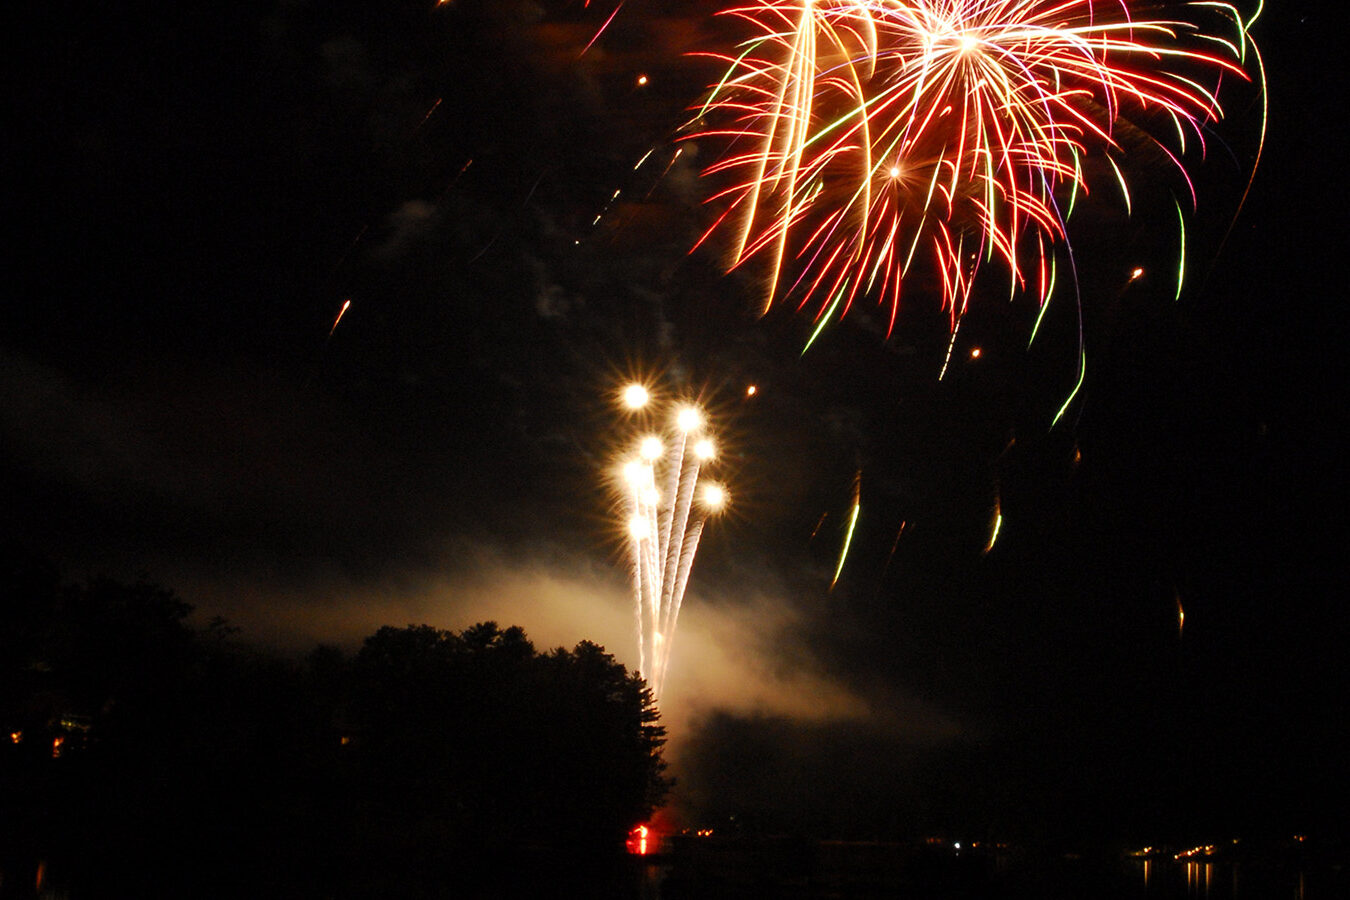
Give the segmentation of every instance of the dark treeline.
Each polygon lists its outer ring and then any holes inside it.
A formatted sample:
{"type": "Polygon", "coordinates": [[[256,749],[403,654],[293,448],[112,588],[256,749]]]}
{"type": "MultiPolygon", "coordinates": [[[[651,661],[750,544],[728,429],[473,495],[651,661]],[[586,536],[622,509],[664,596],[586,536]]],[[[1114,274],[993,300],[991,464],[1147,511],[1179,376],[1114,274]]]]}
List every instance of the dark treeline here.
{"type": "Polygon", "coordinates": [[[38,867],[73,896],[495,896],[532,889],[534,873],[546,873],[551,887],[570,873],[594,888],[622,851],[625,832],[649,815],[670,787],[660,755],[665,733],[645,684],[593,643],[540,653],[520,628],[481,623],[458,633],[421,626],[381,628],[353,656],[322,646],[297,662],[253,650],[220,620],[194,628],[189,605],[159,585],[101,580],[68,585],[52,566],[8,554],[0,572],[0,892],[34,891],[38,867]]]}

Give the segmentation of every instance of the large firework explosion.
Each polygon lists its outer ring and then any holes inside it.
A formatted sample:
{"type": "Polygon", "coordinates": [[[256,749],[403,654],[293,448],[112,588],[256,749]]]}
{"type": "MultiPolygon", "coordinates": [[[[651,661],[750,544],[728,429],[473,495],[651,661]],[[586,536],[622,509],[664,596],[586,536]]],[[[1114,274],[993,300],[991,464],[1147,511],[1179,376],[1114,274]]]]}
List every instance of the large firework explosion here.
{"type": "Polygon", "coordinates": [[[862,296],[887,306],[893,328],[906,273],[920,264],[933,273],[954,330],[966,308],[979,270],[996,260],[1007,272],[1009,293],[1028,292],[1044,307],[1055,288],[1055,246],[1069,242],[1066,223],[1075,198],[1091,188],[1088,172],[1110,172],[1128,208],[1125,130],[1160,148],[1179,174],[1191,206],[1196,194],[1182,161],[1191,143],[1204,147],[1205,127],[1223,117],[1218,92],[1224,79],[1247,79],[1248,56],[1261,66],[1244,17],[1227,2],[1193,2],[1166,9],[1119,0],[755,0],[724,12],[747,23],[753,34],[733,54],[718,56],[728,67],[698,115],[695,136],[727,138],[730,150],[706,170],[728,182],[711,199],[723,209],[711,231],[734,228],[731,266],[760,257],[768,270],[764,308],[789,295],[824,322],[841,316],[862,296]],[[1091,156],[1106,160],[1088,169],[1091,156]]]}

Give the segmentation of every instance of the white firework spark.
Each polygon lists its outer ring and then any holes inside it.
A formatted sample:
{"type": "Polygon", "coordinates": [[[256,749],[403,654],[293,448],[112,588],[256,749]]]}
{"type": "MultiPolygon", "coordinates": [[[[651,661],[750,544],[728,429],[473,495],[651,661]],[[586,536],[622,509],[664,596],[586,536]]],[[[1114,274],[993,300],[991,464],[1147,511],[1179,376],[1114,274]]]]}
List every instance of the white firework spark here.
{"type": "MultiPolygon", "coordinates": [[[[625,495],[639,669],[657,699],[661,696],[680,609],[700,537],[708,517],[725,507],[727,495],[724,487],[700,480],[703,466],[715,459],[715,446],[705,432],[706,418],[696,406],[684,406],[675,412],[662,435],[649,434],[639,438],[635,457],[624,464],[622,484],[625,495]]],[[[644,410],[652,399],[644,387],[632,384],[621,393],[622,404],[630,411],[644,410]]]]}

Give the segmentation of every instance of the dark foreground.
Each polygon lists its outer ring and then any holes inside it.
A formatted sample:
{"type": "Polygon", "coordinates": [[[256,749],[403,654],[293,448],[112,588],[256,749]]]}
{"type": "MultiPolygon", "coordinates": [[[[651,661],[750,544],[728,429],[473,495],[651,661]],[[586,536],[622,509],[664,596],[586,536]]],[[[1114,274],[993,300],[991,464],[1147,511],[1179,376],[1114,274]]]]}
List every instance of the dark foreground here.
{"type": "Polygon", "coordinates": [[[287,864],[283,849],[266,861],[218,857],[209,865],[180,865],[170,856],[148,856],[134,874],[111,860],[105,874],[85,864],[68,864],[15,855],[9,847],[0,859],[0,897],[82,900],[108,896],[159,896],[316,898],[413,897],[587,897],[623,900],[740,900],[744,898],[922,898],[926,900],[1033,897],[1048,900],[1335,900],[1350,897],[1350,863],[1345,843],[1309,839],[1230,843],[1190,857],[1177,857],[1188,848],[1153,851],[1146,855],[1120,848],[1072,851],[993,844],[957,847],[947,842],[852,842],[775,838],[736,838],[673,836],[653,845],[651,855],[608,855],[586,858],[533,845],[471,860],[415,852],[403,866],[392,853],[373,868],[348,852],[305,868],[287,864]]]}
{"type": "Polygon", "coordinates": [[[1206,900],[1314,900],[1350,897],[1350,869],[1344,844],[1315,845],[1291,840],[1243,846],[1241,842],[1178,860],[1179,849],[1145,854],[1119,848],[1082,849],[1032,848],[1000,844],[957,847],[947,842],[900,843],[767,840],[749,842],[676,839],[669,843],[663,858],[647,876],[653,886],[646,896],[665,898],[865,898],[879,897],[948,898],[1117,898],[1135,900],[1202,898],[1206,900]]]}

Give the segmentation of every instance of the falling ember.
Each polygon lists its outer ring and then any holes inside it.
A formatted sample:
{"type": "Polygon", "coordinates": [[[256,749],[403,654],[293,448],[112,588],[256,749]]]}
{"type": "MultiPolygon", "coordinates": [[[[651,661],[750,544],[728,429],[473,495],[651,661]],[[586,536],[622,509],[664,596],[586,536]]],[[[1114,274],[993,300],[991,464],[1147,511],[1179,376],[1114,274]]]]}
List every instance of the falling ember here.
{"type": "Polygon", "coordinates": [[[828,510],[822,513],[812,531],[809,540],[814,541],[820,529],[828,515],[828,510]]]}
{"type": "Polygon", "coordinates": [[[428,110],[419,123],[416,130],[420,130],[433,115],[443,102],[443,98],[437,98],[428,110]]]}
{"type": "Polygon", "coordinates": [[[835,572],[830,584],[830,591],[834,588],[840,576],[847,557],[860,511],[860,498],[861,470],[858,470],[855,475],[853,486],[853,502],[842,548],[835,572]]]}
{"type": "Polygon", "coordinates": [[[1002,517],[1001,512],[996,513],[989,541],[984,550],[986,554],[992,549],[996,542],[1001,529],[1002,517]]]}
{"type": "Polygon", "coordinates": [[[1185,278],[1186,239],[1185,218],[1179,200],[1176,204],[1179,228],[1179,244],[1176,294],[1174,299],[1179,300],[1182,292],[1185,278]]]}
{"type": "Polygon", "coordinates": [[[942,380],[949,365],[961,323],[961,319],[957,318],[952,329],[947,350],[943,363],[938,375],[938,381],[942,380]]]}
{"type": "Polygon", "coordinates": [[[752,397],[757,394],[757,386],[752,384],[746,387],[746,397],[752,397]]]}
{"type": "MultiPolygon", "coordinates": [[[[897,532],[887,557],[885,565],[883,569],[882,575],[883,583],[890,566],[901,538],[904,533],[907,526],[907,521],[902,521],[901,525],[897,532]]],[[[878,585],[878,594],[880,593],[881,585],[878,585]]]]}
{"type": "Polygon", "coordinates": [[[351,300],[347,299],[342,306],[333,323],[330,329],[329,336],[330,338],[332,336],[341,320],[351,305],[351,300]]]}
{"type": "Polygon", "coordinates": [[[986,554],[990,552],[994,546],[998,538],[1001,528],[1002,520],[1001,501],[996,497],[994,508],[994,518],[989,538],[987,543],[982,552],[986,554]]]}
{"type": "Polygon", "coordinates": [[[593,36],[583,49],[580,55],[584,56],[599,39],[609,26],[622,8],[623,4],[622,0],[616,6],[609,16],[593,36]]]}
{"type": "Polygon", "coordinates": [[[1078,379],[1069,395],[1052,420],[1052,425],[1057,424],[1060,419],[1069,408],[1082,386],[1085,379],[1086,367],[1086,353],[1082,350],[1080,345],[1078,379]]]}
{"type": "Polygon", "coordinates": [[[975,347],[970,350],[970,356],[972,359],[976,359],[980,358],[982,354],[982,350],[978,347],[975,347]]]}
{"type": "Polygon", "coordinates": [[[851,511],[848,527],[838,563],[830,585],[831,590],[835,586],[840,576],[851,545],[852,538],[860,511],[860,505],[855,503],[851,511]]]}
{"type": "MultiPolygon", "coordinates": [[[[723,486],[700,481],[701,468],[715,459],[717,449],[712,439],[704,434],[705,416],[697,407],[685,405],[676,410],[663,434],[648,434],[638,439],[635,457],[622,466],[622,486],[626,500],[628,538],[635,617],[635,636],[638,647],[638,669],[657,698],[661,696],[680,609],[702,532],[708,518],[725,508],[728,494],[723,486]]],[[[635,384],[619,392],[624,407],[642,409],[652,400],[646,389],[635,384]]]]}

